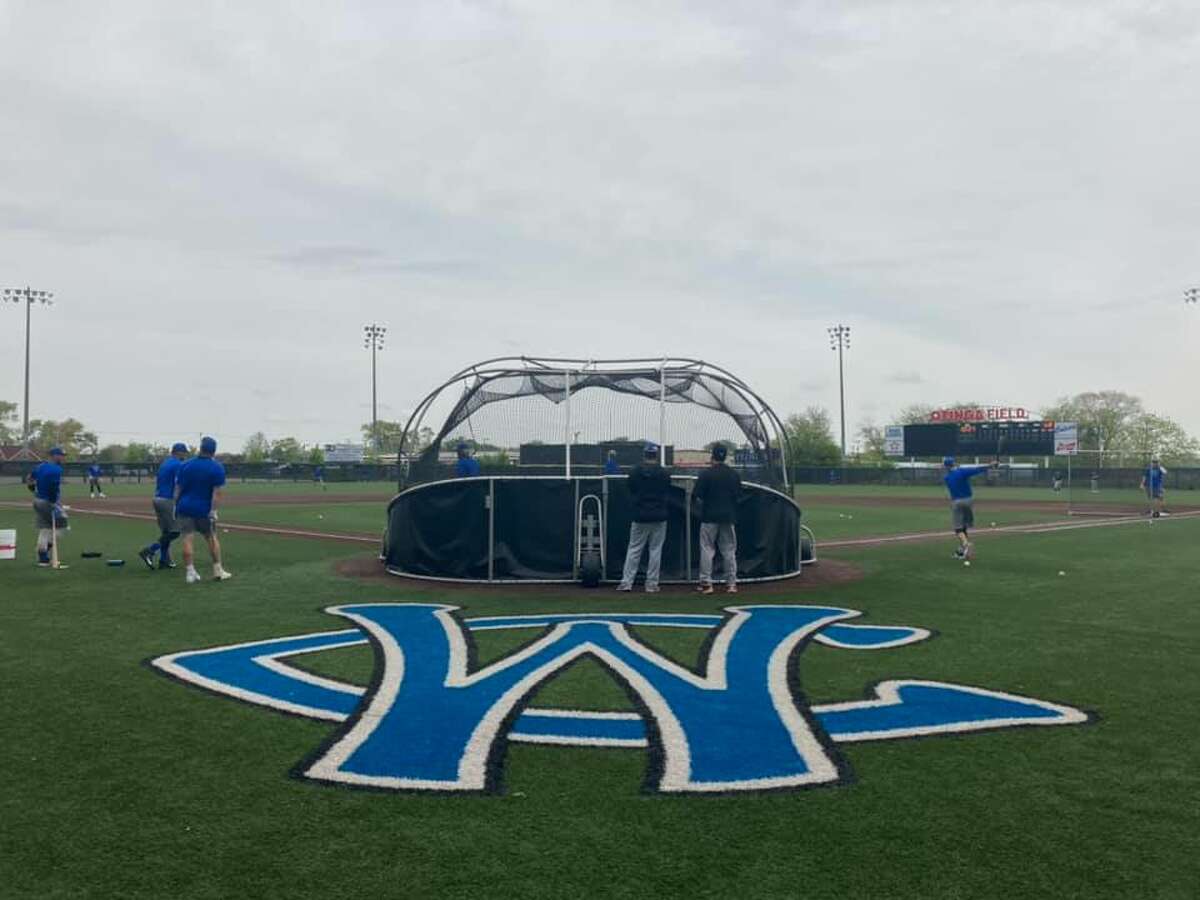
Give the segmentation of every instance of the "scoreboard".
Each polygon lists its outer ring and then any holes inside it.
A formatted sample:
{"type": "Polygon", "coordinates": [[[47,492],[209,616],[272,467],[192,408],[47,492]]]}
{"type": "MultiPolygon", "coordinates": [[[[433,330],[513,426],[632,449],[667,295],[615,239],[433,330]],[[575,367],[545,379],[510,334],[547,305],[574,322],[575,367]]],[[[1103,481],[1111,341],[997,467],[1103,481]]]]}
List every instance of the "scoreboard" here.
{"type": "Polygon", "coordinates": [[[1007,422],[976,422],[924,424],[903,426],[904,440],[903,456],[916,457],[944,456],[989,457],[998,456],[1046,456],[1054,454],[1055,425],[1054,421],[1011,421],[1007,422]]]}

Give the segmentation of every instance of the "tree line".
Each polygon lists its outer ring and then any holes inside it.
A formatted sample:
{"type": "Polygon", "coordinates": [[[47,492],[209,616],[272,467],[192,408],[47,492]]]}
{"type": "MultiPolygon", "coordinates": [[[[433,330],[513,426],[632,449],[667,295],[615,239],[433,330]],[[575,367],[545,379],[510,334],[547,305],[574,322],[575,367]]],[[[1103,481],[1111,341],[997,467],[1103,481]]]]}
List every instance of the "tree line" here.
{"type": "MultiPolygon", "coordinates": [[[[1042,419],[1079,423],[1081,449],[1094,452],[1096,466],[1140,465],[1148,455],[1157,454],[1167,464],[1200,464],[1200,442],[1172,419],[1147,409],[1140,398],[1120,391],[1098,391],[1064,397],[1039,412],[1042,419]]],[[[857,448],[844,460],[834,436],[831,414],[822,407],[814,406],[788,416],[783,422],[788,463],[796,466],[891,465],[893,461],[885,455],[884,428],[871,422],[863,426],[857,434],[857,448]]],[[[62,446],[71,457],[116,463],[145,464],[164,458],[168,451],[167,445],[139,442],[99,444],[97,434],[74,417],[59,421],[38,419],[30,420],[30,446],[43,455],[52,446],[62,446]]],[[[260,431],[247,438],[240,452],[221,455],[250,463],[322,464],[325,460],[321,445],[305,443],[291,436],[272,439],[260,431]]],[[[419,454],[436,438],[433,430],[425,426],[402,443],[403,422],[381,420],[374,426],[365,422],[361,427],[366,460],[394,459],[398,453],[419,454]]],[[[0,400],[0,444],[21,444],[17,404],[0,400]]],[[[935,405],[913,404],[900,409],[888,424],[915,424],[928,422],[935,405]]],[[[463,440],[480,453],[502,453],[504,449],[485,440],[456,436],[442,442],[449,448],[463,440]]],[[[959,402],[949,407],[979,407],[975,402],[959,402]]]]}

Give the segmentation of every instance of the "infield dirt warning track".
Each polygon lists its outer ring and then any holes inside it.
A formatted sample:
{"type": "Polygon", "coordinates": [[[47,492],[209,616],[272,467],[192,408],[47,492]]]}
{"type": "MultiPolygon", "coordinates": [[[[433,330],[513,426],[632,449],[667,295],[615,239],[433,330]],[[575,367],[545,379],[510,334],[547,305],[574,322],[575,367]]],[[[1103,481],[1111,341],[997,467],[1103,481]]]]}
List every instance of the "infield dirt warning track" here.
{"type": "MultiPolygon", "coordinates": [[[[1047,522],[1010,525],[976,529],[973,538],[1009,535],[1027,535],[1144,524],[1147,520],[1144,515],[1097,516],[1085,519],[1069,518],[1047,522]]],[[[218,526],[225,531],[375,545],[381,543],[381,534],[333,532],[241,523],[221,519],[218,526]]],[[[70,513],[142,521],[155,521],[155,516],[143,511],[147,505],[143,498],[116,498],[105,501],[83,501],[69,506],[70,513]]],[[[846,548],[867,548],[902,543],[947,539],[946,529],[909,532],[818,541],[819,550],[846,548]]],[[[343,502],[364,502],[362,495],[328,495],[317,499],[272,497],[254,501],[243,495],[237,504],[226,503],[225,506],[246,506],[257,502],[287,505],[312,505],[343,502]]],[[[1162,524],[1200,517],[1200,509],[1181,509],[1158,521],[1162,524]]],[[[1031,501],[1011,501],[1012,505],[1003,508],[1044,511],[1053,502],[1031,501]]],[[[895,498],[899,501],[920,501],[894,504],[922,507],[946,505],[936,498],[895,498]]],[[[13,501],[0,501],[0,506],[7,508],[27,508],[27,504],[13,501]]],[[[859,500],[868,498],[844,498],[859,500]]]]}

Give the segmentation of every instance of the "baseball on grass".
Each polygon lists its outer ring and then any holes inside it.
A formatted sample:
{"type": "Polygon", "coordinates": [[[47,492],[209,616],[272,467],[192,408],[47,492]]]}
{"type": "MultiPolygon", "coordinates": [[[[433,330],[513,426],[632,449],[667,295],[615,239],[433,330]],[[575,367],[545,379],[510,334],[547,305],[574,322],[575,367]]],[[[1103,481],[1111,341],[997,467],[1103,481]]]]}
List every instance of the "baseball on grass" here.
{"type": "Polygon", "coordinates": [[[972,564],[969,560],[964,560],[963,565],[967,567],[968,567],[972,564]]]}
{"type": "Polygon", "coordinates": [[[1064,576],[1066,575],[1065,571],[1060,570],[1058,573],[1059,576],[1064,576]]]}

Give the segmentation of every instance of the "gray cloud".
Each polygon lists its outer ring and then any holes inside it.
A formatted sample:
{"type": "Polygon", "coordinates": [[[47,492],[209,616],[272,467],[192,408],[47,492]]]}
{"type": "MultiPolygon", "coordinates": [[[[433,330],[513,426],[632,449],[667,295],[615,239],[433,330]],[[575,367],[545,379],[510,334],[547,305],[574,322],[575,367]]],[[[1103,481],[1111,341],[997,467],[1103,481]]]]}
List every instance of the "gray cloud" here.
{"type": "MultiPolygon", "coordinates": [[[[397,408],[412,406],[444,373],[507,351],[600,357],[671,353],[708,357],[742,374],[784,412],[817,403],[836,409],[837,383],[823,329],[836,320],[853,325],[856,341],[845,363],[851,423],[927,397],[931,385],[897,375],[952,373],[953,391],[1034,408],[1065,392],[1112,385],[1141,394],[1200,433],[1200,408],[1189,390],[1200,323],[1179,292],[1200,279],[1194,259],[1200,219],[1200,179],[1194,161],[1200,100],[1200,10],[1191,4],[1027,3],[930,8],[923,4],[465,4],[293,3],[171,9],[146,1],[119,8],[34,4],[0,10],[8,51],[0,60],[0,231],[4,277],[56,290],[61,303],[34,325],[35,371],[35,415],[79,415],[99,430],[146,432],[193,420],[243,436],[265,423],[312,441],[357,433],[371,373],[358,336],[365,320],[389,324],[389,347],[379,360],[383,397],[397,408]],[[175,378],[180,357],[201,359],[204,379],[175,378]]],[[[14,311],[0,312],[0,398],[20,396],[22,336],[14,311]]]]}

